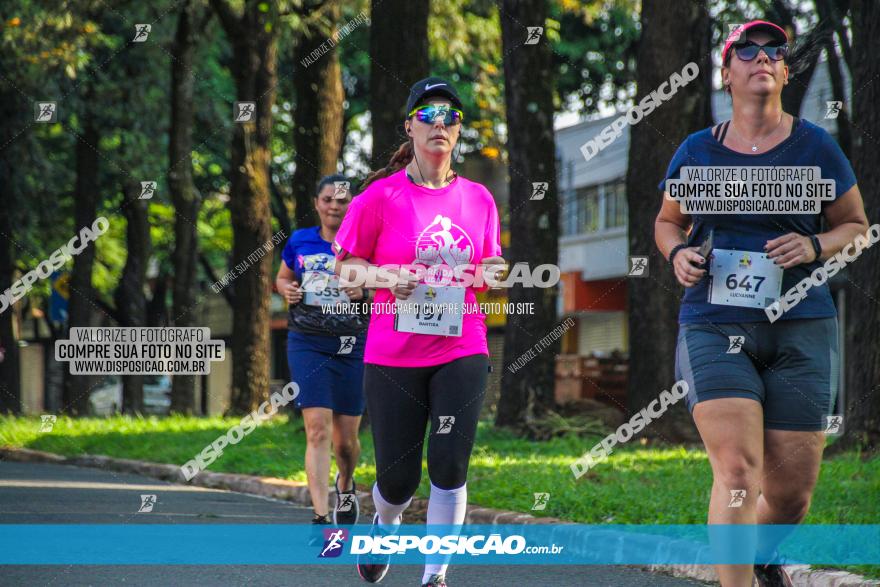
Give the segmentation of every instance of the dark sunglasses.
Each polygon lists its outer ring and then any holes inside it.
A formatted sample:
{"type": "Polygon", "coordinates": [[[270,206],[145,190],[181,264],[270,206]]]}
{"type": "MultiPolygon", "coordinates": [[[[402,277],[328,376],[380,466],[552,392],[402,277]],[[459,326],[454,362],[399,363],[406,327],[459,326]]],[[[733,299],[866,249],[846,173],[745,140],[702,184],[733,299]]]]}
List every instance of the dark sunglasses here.
{"type": "Polygon", "coordinates": [[[753,42],[746,42],[740,45],[736,45],[734,49],[738,58],[743,61],[750,61],[756,58],[762,49],[770,60],[777,61],[784,59],[788,54],[788,44],[773,44],[759,45],[753,42]]]}
{"type": "Polygon", "coordinates": [[[409,118],[415,115],[416,119],[424,123],[433,124],[438,117],[442,117],[444,125],[449,126],[459,124],[463,119],[463,113],[461,110],[444,105],[425,105],[413,109],[408,115],[409,118]]]}

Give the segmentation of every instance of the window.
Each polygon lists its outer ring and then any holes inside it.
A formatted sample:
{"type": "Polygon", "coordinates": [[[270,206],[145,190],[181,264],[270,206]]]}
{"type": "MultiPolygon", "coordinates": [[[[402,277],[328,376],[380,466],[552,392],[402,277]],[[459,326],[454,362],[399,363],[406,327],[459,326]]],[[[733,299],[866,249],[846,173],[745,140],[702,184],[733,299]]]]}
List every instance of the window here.
{"type": "Polygon", "coordinates": [[[578,205],[578,220],[577,225],[578,233],[588,233],[597,231],[600,226],[600,219],[599,190],[595,185],[590,187],[578,189],[576,192],[578,205]]]}
{"type": "Polygon", "coordinates": [[[565,236],[592,233],[608,229],[626,226],[627,218],[627,210],[625,194],[625,186],[623,180],[609,183],[579,188],[575,190],[568,190],[564,191],[560,222],[561,234],[565,236]]]}
{"type": "Polygon", "coordinates": [[[626,226],[627,220],[627,204],[625,194],[625,185],[622,181],[611,184],[606,184],[604,192],[605,210],[605,223],[604,228],[613,228],[626,226]]]}
{"type": "Polygon", "coordinates": [[[577,201],[573,190],[566,190],[563,192],[560,225],[560,231],[563,236],[568,236],[578,234],[577,223],[577,201]]]}

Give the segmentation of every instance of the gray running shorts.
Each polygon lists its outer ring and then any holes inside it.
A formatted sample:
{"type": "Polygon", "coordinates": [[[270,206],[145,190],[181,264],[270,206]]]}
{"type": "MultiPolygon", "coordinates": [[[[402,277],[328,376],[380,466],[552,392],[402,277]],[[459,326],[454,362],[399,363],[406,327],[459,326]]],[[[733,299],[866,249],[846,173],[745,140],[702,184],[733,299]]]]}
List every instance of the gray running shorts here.
{"type": "Polygon", "coordinates": [[[703,324],[680,324],[678,336],[675,371],[677,380],[684,379],[689,385],[687,400],[691,413],[696,403],[718,398],[731,397],[751,398],[763,404],[765,428],[800,431],[821,431],[826,429],[826,418],[831,414],[838,391],[839,377],[838,334],[836,317],[825,318],[781,320],[774,322],[703,324]]]}

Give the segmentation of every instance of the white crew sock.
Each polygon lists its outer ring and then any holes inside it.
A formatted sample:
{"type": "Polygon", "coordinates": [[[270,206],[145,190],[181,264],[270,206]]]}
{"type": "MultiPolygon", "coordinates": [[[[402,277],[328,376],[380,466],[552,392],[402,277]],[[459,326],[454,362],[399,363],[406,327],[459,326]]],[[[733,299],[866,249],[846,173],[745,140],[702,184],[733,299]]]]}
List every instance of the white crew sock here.
{"type": "Polygon", "coordinates": [[[379,524],[389,527],[389,529],[395,528],[399,525],[398,516],[411,504],[412,497],[402,504],[391,504],[384,499],[379,491],[378,484],[374,483],[372,494],[374,505],[379,517],[379,524]]]}
{"type": "MultiPolygon", "coordinates": [[[[427,513],[427,525],[460,525],[464,523],[467,503],[467,489],[465,484],[458,488],[447,490],[436,487],[432,482],[427,513]]],[[[433,574],[445,574],[448,564],[430,564],[426,563],[422,583],[426,583],[433,574]]],[[[435,560],[438,555],[432,555],[435,560]]]]}

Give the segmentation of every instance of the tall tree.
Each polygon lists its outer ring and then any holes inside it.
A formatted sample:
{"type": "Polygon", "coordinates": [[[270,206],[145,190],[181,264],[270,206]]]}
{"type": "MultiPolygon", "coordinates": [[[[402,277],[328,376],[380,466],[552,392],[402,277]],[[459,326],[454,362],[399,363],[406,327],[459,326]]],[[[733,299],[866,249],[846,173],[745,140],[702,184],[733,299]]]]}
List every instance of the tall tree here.
{"type": "MultiPolygon", "coordinates": [[[[142,327],[146,325],[146,314],[147,300],[144,292],[147,264],[150,254],[151,246],[147,213],[148,201],[139,199],[141,191],[140,185],[135,186],[129,178],[122,189],[123,195],[122,211],[126,219],[126,260],[120,280],[114,296],[118,315],[122,319],[121,326],[134,327],[142,327]]],[[[122,411],[126,414],[142,413],[144,408],[143,375],[135,374],[122,377],[123,391],[123,400],[122,411]]]]}
{"type": "MultiPolygon", "coordinates": [[[[112,85],[118,90],[121,103],[128,105],[122,110],[118,128],[120,147],[117,154],[123,168],[144,171],[148,168],[138,163],[149,158],[142,158],[142,149],[149,148],[149,139],[159,133],[151,133],[149,125],[160,117],[147,115],[153,103],[142,88],[152,86],[149,75],[157,73],[150,60],[151,43],[129,43],[106,69],[112,85]]],[[[134,327],[147,327],[147,310],[146,281],[147,267],[152,254],[152,246],[148,214],[150,198],[141,199],[143,184],[127,175],[121,181],[122,204],[120,210],[126,219],[125,262],[114,296],[116,311],[121,326],[134,327]]],[[[134,415],[144,412],[144,375],[132,374],[122,377],[122,413],[134,415]]],[[[143,180],[152,176],[138,175],[143,180]]],[[[121,28],[122,23],[112,23],[121,28]]]]}
{"type": "MultiPolygon", "coordinates": [[[[880,263],[877,259],[878,251],[870,250],[848,268],[849,278],[846,335],[846,404],[844,423],[846,430],[843,445],[863,444],[871,452],[876,452],[880,439],[880,346],[876,337],[880,329],[880,305],[873,296],[880,290],[880,263]]],[[[880,5],[872,2],[852,2],[852,104],[853,162],[869,222],[876,222],[880,215],[880,152],[877,147],[877,138],[880,134],[880,111],[876,108],[880,100],[880,62],[876,57],[880,44],[880,5]]]]}
{"type": "MultiPolygon", "coordinates": [[[[14,282],[15,274],[14,228],[16,223],[15,213],[18,209],[18,186],[22,183],[18,166],[20,143],[15,142],[18,131],[12,121],[19,120],[24,127],[24,118],[30,106],[16,88],[6,82],[0,85],[0,120],[4,121],[0,127],[0,183],[3,187],[0,191],[0,241],[0,294],[6,292],[14,282]]],[[[21,390],[20,383],[19,350],[14,330],[14,310],[0,301],[0,342],[4,355],[0,363],[0,413],[8,412],[19,413],[21,409],[21,390]]],[[[7,60],[8,52],[0,52],[0,63],[5,71],[11,71],[14,65],[7,60]]]]}
{"type": "Polygon", "coordinates": [[[237,122],[234,127],[230,164],[230,212],[234,235],[232,263],[246,262],[250,267],[234,281],[235,295],[232,342],[233,378],[230,411],[243,414],[254,409],[268,396],[269,374],[269,300],[271,288],[272,255],[265,255],[255,263],[247,262],[247,257],[268,241],[271,235],[270,191],[270,141],[272,126],[272,107],[275,101],[278,13],[278,5],[260,0],[246,0],[242,14],[238,15],[225,0],[210,0],[233,48],[232,74],[235,82],[238,102],[255,102],[255,110],[249,122],[237,122]]]}
{"type": "MultiPolygon", "coordinates": [[[[174,230],[175,241],[172,261],[174,266],[173,289],[173,307],[174,327],[190,327],[195,325],[195,313],[199,252],[198,247],[197,220],[201,204],[201,196],[193,181],[192,143],[194,80],[193,66],[198,33],[203,29],[206,13],[195,0],[186,0],[179,9],[177,28],[171,51],[171,123],[169,131],[169,166],[167,175],[170,194],[175,209],[174,230]]],[[[176,375],[172,380],[171,411],[191,415],[195,410],[195,375],[176,375]]]]}
{"type": "Polygon", "coordinates": [[[764,18],[782,26],[793,39],[793,50],[787,61],[789,65],[789,83],[784,87],[782,95],[783,110],[795,116],[799,115],[801,107],[824,46],[831,35],[833,24],[823,19],[807,33],[798,31],[796,17],[805,17],[807,13],[797,14],[796,9],[792,8],[786,0],[773,0],[764,18]]]}
{"type": "MultiPolygon", "coordinates": [[[[558,227],[559,215],[556,185],[556,164],[553,119],[554,110],[551,48],[545,35],[534,44],[525,24],[543,27],[547,18],[548,8],[546,0],[503,0],[500,10],[508,135],[510,232],[514,236],[505,257],[509,264],[526,263],[531,269],[545,263],[556,263],[558,256],[558,227]],[[547,183],[544,199],[531,200],[534,182],[547,183]]],[[[496,419],[498,426],[518,426],[552,406],[554,395],[554,367],[559,345],[556,341],[515,373],[508,369],[503,372],[501,392],[496,419]]],[[[557,288],[516,287],[507,291],[510,303],[534,303],[535,315],[524,319],[509,314],[504,343],[505,364],[511,364],[555,327],[557,288]]]]}
{"type": "MultiPolygon", "coordinates": [[[[649,255],[649,278],[629,278],[628,293],[630,354],[627,400],[630,412],[638,411],[674,383],[673,365],[677,327],[677,318],[681,289],[653,241],[653,225],[662,200],[656,187],[678,145],[691,133],[711,125],[710,96],[704,83],[697,79],[678,89],[675,96],[648,115],[648,119],[630,127],[629,163],[626,178],[630,255],[649,255]]],[[[706,31],[707,4],[703,1],[664,4],[653,2],[643,2],[641,17],[642,34],[638,50],[636,103],[692,61],[700,67],[700,76],[712,76],[709,39],[706,35],[693,35],[690,31],[706,31]]],[[[685,410],[679,406],[651,425],[653,430],[672,440],[682,431],[693,431],[685,410]]]]}
{"type": "Polygon", "coordinates": [[[316,225],[318,220],[312,204],[312,198],[317,181],[322,177],[336,172],[342,139],[343,104],[344,96],[338,50],[334,49],[312,61],[305,59],[330,38],[335,38],[341,14],[340,0],[322,0],[313,2],[296,50],[302,57],[294,62],[294,85],[296,96],[296,107],[294,115],[294,140],[296,168],[292,180],[292,189],[295,201],[297,227],[316,225]]]}
{"type": "MultiPolygon", "coordinates": [[[[834,34],[827,36],[825,47],[828,68],[832,91],[832,99],[846,103],[845,85],[842,70],[842,62],[837,53],[834,34]]],[[[844,19],[848,6],[841,7],[839,1],[831,0],[816,0],[816,6],[820,21],[830,20],[841,46],[846,43],[845,54],[849,53],[849,38],[839,32],[844,25],[844,19]]],[[[849,120],[850,105],[846,105],[839,113],[836,120],[837,126],[837,140],[847,157],[851,159],[852,147],[852,141],[849,120]]]]}
{"type": "MultiPolygon", "coordinates": [[[[92,63],[93,54],[110,41],[78,2],[47,7],[46,3],[20,2],[3,6],[0,18],[0,162],[0,292],[5,292],[15,278],[16,268],[26,271],[34,268],[82,227],[73,227],[73,200],[70,196],[77,168],[74,147],[84,128],[70,115],[76,108],[71,85],[92,63]],[[34,124],[34,107],[37,101],[58,101],[57,122],[34,124]]],[[[27,300],[20,300],[11,308],[0,310],[0,344],[5,350],[4,360],[0,361],[0,412],[21,410],[20,357],[15,323],[28,305],[45,307],[39,301],[49,290],[47,281],[37,280],[27,300]]],[[[46,408],[55,411],[61,408],[63,384],[46,389],[46,408]]],[[[47,372],[61,373],[57,362],[46,361],[47,372]]],[[[52,328],[52,340],[59,331],[52,328]]]]}
{"type": "Polygon", "coordinates": [[[404,110],[410,85],[429,75],[430,67],[428,48],[428,20],[430,4],[429,0],[372,0],[370,42],[370,91],[369,106],[372,128],[372,144],[371,167],[375,169],[385,166],[390,157],[404,140],[403,130],[404,110]]]}
{"type": "MultiPolygon", "coordinates": [[[[93,82],[87,81],[81,102],[81,129],[77,132],[76,155],[76,179],[74,193],[74,225],[77,231],[92,224],[96,218],[99,193],[99,156],[100,124],[95,115],[95,94],[93,82]]],[[[94,244],[89,244],[74,259],[70,282],[70,296],[68,310],[68,323],[70,328],[93,326],[95,296],[92,280],[96,250],[94,244]]],[[[93,377],[86,375],[74,375],[66,373],[63,397],[63,410],[72,415],[86,415],[88,408],[88,395],[93,377]]]]}

